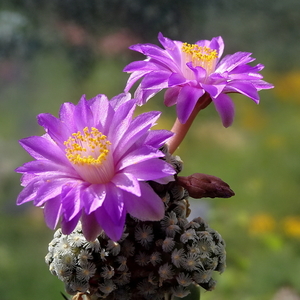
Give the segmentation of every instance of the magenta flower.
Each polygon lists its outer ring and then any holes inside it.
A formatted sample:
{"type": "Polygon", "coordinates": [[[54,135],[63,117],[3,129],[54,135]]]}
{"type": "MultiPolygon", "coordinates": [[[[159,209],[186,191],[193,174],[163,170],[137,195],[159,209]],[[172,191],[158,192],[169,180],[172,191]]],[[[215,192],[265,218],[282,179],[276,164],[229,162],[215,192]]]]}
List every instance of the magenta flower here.
{"type": "Polygon", "coordinates": [[[234,105],[227,93],[239,93],[251,98],[254,102],[259,103],[259,98],[258,91],[264,89],[269,89],[274,86],[260,79],[263,77],[258,73],[265,67],[261,64],[254,66],[247,65],[254,60],[249,52],[238,52],[234,54],[226,56],[220,61],[224,48],[224,43],[222,37],[216,37],[211,40],[201,40],[193,44],[189,44],[178,41],[174,41],[164,37],[160,32],[158,38],[165,50],[153,44],[139,44],[131,46],[130,49],[137,51],[147,56],[146,60],[133,62],[126,66],[124,72],[132,73],[129,78],[124,91],[129,91],[133,84],[138,80],[143,78],[136,92],[135,97],[139,99],[138,104],[143,104],[162,89],[167,88],[164,97],[164,102],[166,106],[171,106],[176,104],[177,113],[179,121],[183,124],[187,121],[200,97],[207,93],[210,97],[214,105],[222,120],[224,126],[227,127],[232,124],[234,116],[234,105]]]}
{"type": "Polygon", "coordinates": [[[39,114],[38,123],[45,128],[46,133],[42,136],[33,136],[20,140],[20,145],[36,160],[26,163],[15,171],[23,174],[21,181],[24,188],[19,195],[17,201],[18,205],[31,201],[37,206],[44,208],[45,221],[50,228],[55,229],[60,219],[63,233],[67,234],[71,233],[81,218],[84,236],[89,240],[93,240],[103,229],[110,238],[116,241],[121,237],[127,213],[141,220],[161,220],[164,215],[164,204],[146,181],[150,180],[165,183],[173,180],[174,169],[165,161],[161,159],[164,155],[159,149],[172,134],[165,130],[149,130],[159,117],[160,112],[148,112],[133,118],[136,100],[130,98],[130,94],[121,94],[109,101],[103,94],[87,101],[84,95],[77,105],[70,103],[64,103],[61,107],[58,119],[50,114],[39,114]]]}

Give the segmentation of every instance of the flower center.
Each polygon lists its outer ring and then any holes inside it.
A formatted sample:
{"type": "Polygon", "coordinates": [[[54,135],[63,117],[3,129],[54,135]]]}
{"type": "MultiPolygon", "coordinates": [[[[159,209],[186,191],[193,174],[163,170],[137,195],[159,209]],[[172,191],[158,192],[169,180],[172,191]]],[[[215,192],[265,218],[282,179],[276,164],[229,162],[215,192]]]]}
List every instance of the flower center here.
{"type": "Polygon", "coordinates": [[[186,66],[186,63],[191,62],[192,62],[193,67],[195,67],[199,66],[204,68],[207,72],[207,77],[212,73],[214,72],[216,66],[218,55],[217,51],[204,46],[204,47],[194,44],[183,43],[182,48],[182,69],[186,78],[191,79],[195,79],[194,73],[191,69],[186,66]]]}
{"type": "Polygon", "coordinates": [[[112,155],[110,149],[111,143],[108,141],[106,136],[102,134],[99,130],[93,127],[89,128],[85,127],[82,132],[79,131],[71,135],[68,140],[64,142],[66,155],[66,156],[80,176],[86,181],[93,183],[105,183],[110,181],[114,174],[114,169],[112,155]]]}

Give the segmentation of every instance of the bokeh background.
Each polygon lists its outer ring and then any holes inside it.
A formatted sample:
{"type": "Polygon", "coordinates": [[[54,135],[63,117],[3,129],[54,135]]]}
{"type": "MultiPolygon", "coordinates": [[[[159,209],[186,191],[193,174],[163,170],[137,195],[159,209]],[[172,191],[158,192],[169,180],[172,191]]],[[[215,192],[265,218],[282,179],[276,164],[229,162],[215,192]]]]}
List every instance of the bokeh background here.
{"type": "MultiPolygon", "coordinates": [[[[12,170],[30,159],[18,144],[18,139],[43,133],[36,121],[36,114],[47,112],[56,115],[62,102],[70,101],[76,103],[83,93],[89,98],[101,93],[111,97],[122,92],[128,75],[122,72],[126,64],[143,57],[127,49],[132,43],[149,42],[158,44],[157,35],[160,30],[167,37],[192,43],[200,39],[210,39],[221,34],[225,41],[225,55],[240,51],[252,52],[257,62],[262,63],[266,66],[262,73],[267,81],[275,84],[275,89],[261,92],[261,102],[259,106],[247,98],[239,95],[234,96],[237,114],[234,124],[228,129],[223,128],[214,107],[210,106],[199,115],[186,140],[177,152],[184,162],[183,176],[198,172],[219,176],[230,185],[237,195],[230,199],[204,199],[192,202],[193,215],[204,217],[209,224],[223,236],[227,244],[227,270],[221,275],[214,275],[218,282],[215,292],[202,292],[201,300],[269,300],[300,299],[300,155],[299,151],[300,119],[300,0],[254,0],[250,1],[234,0],[151,0],[1,0],[0,6],[0,223],[0,300],[53,300],[62,299],[63,285],[58,279],[50,274],[44,260],[53,232],[44,225],[42,210],[33,207],[31,203],[18,207],[14,204],[21,189],[19,182],[20,176],[12,170]]],[[[159,94],[142,109],[164,111],[157,128],[171,129],[176,111],[172,108],[167,110],[162,106],[162,94],[159,94]]]]}

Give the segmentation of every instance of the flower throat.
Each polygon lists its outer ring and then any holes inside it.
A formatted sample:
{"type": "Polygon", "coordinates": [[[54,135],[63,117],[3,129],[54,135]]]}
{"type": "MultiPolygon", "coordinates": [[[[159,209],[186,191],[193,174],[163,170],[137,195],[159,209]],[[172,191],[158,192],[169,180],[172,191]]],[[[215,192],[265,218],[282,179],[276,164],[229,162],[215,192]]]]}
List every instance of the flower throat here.
{"type": "Polygon", "coordinates": [[[186,63],[191,62],[193,67],[203,67],[207,72],[207,76],[214,72],[217,61],[218,55],[217,51],[205,46],[203,47],[196,44],[193,44],[183,43],[182,48],[182,69],[187,77],[187,78],[192,79],[194,78],[194,74],[191,69],[186,66],[186,63]]]}
{"type": "Polygon", "coordinates": [[[82,178],[92,183],[101,183],[108,182],[111,178],[114,170],[110,153],[110,141],[108,141],[106,136],[102,134],[99,130],[93,127],[90,128],[86,127],[81,132],[79,131],[71,135],[68,140],[64,142],[66,155],[68,159],[72,164],[82,178]]]}

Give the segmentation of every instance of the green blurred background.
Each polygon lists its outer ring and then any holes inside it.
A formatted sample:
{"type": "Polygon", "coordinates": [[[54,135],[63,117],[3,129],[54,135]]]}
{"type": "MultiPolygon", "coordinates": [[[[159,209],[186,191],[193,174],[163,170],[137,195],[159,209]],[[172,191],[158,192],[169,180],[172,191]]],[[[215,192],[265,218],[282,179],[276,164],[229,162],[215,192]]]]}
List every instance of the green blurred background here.
{"type": "MultiPolygon", "coordinates": [[[[300,125],[300,0],[273,0],[255,1],[213,0],[208,1],[186,0],[51,0],[1,0],[0,5],[0,187],[0,300],[45,300],[62,299],[60,292],[64,291],[63,284],[49,272],[44,260],[53,232],[44,225],[42,210],[33,207],[31,203],[18,207],[14,204],[20,191],[19,176],[12,170],[30,159],[18,144],[18,139],[33,135],[39,135],[43,132],[36,122],[36,114],[47,112],[56,115],[62,102],[70,101],[76,103],[83,93],[89,98],[101,93],[111,97],[122,92],[128,75],[122,72],[123,67],[131,61],[143,58],[127,49],[129,45],[140,42],[156,43],[159,30],[167,37],[192,43],[200,39],[208,39],[220,35],[225,39],[225,54],[241,51],[252,52],[258,63],[263,63],[266,67],[263,73],[265,80],[274,84],[276,89],[261,92],[261,102],[259,106],[247,98],[239,95],[234,97],[236,108],[236,119],[230,128],[224,129],[216,112],[212,105],[200,113],[186,140],[177,152],[184,162],[183,176],[198,172],[219,176],[230,185],[237,195],[230,199],[206,199],[192,202],[193,215],[204,217],[214,229],[222,235],[227,244],[227,268],[222,275],[214,275],[218,282],[215,292],[202,292],[201,300],[269,300],[300,299],[300,166],[299,147],[300,125]]],[[[162,93],[141,109],[164,111],[157,128],[171,129],[175,113],[174,108],[166,110],[162,104],[162,93]]]]}

